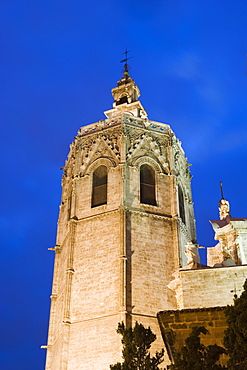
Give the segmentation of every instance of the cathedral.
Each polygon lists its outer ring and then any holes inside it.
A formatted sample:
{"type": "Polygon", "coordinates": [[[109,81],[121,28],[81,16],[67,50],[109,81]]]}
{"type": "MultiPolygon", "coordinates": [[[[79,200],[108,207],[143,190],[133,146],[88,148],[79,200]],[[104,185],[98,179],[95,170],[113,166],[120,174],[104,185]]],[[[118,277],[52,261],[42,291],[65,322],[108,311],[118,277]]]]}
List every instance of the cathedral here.
{"type": "Polygon", "coordinates": [[[199,309],[215,312],[215,308],[231,304],[235,292],[240,291],[247,276],[247,218],[231,218],[229,204],[223,197],[220,202],[220,220],[211,221],[218,244],[208,251],[208,266],[200,264],[191,191],[191,176],[188,162],[180,143],[169,125],[150,120],[139,99],[140,91],[128,71],[126,63],[123,76],[112,90],[113,108],[104,112],[106,119],[80,128],[70,148],[62,179],[62,195],[57,234],[49,327],[47,348],[46,370],[109,370],[111,364],[121,361],[122,348],[121,339],[116,332],[119,321],[131,326],[137,321],[151,328],[157,337],[151,351],[166,349],[163,369],[171,363],[175,344],[169,339],[179,326],[175,321],[171,326],[171,317],[188,312],[194,317],[199,309]]]}

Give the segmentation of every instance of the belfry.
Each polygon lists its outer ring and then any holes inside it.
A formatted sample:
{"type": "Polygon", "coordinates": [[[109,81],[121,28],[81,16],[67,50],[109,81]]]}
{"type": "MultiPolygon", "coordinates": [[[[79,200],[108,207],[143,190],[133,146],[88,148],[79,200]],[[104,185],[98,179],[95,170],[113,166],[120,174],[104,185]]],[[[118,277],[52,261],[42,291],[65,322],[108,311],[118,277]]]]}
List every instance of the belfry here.
{"type": "MultiPolygon", "coordinates": [[[[139,99],[140,91],[126,68],[123,76],[112,91],[114,101],[112,109],[105,111],[106,119],[80,128],[74,141],[71,145],[62,180],[62,197],[58,224],[54,271],[47,352],[46,370],[109,370],[109,365],[121,360],[122,341],[116,331],[118,323],[122,321],[127,325],[131,325],[138,321],[151,328],[157,337],[153,351],[164,347],[157,319],[157,312],[165,309],[172,310],[177,308],[176,292],[168,287],[176,271],[187,263],[185,252],[186,244],[197,254],[194,214],[191,191],[189,166],[180,142],[175,136],[169,125],[150,120],[139,99]]],[[[165,363],[170,363],[167,357],[165,363]]]]}

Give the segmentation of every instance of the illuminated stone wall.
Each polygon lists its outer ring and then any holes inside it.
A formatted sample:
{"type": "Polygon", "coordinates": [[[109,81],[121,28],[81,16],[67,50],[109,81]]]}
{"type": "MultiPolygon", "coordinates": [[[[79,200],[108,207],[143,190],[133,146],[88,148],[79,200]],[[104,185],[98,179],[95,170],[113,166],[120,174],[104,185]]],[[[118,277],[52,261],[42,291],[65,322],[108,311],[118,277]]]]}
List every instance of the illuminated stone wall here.
{"type": "MultiPolygon", "coordinates": [[[[126,70],[124,75],[112,91],[114,99],[113,108],[105,112],[107,119],[82,127],[71,146],[68,158],[65,164],[62,182],[63,191],[58,226],[52,297],[47,353],[46,370],[109,370],[109,365],[121,360],[121,339],[116,332],[117,325],[121,320],[127,325],[131,325],[138,321],[151,328],[158,337],[152,350],[159,350],[164,347],[156,315],[158,311],[165,309],[175,309],[177,305],[174,291],[168,288],[169,283],[180,266],[186,265],[186,258],[184,254],[186,244],[196,241],[189,166],[180,143],[168,125],[148,120],[146,112],[138,99],[140,91],[126,70]],[[107,174],[107,197],[101,205],[92,204],[92,189],[95,170],[104,165],[103,173],[107,174]],[[140,173],[144,167],[150,169],[152,176],[152,202],[146,202],[140,199],[140,173]]],[[[165,364],[170,363],[167,354],[165,364]]]]}
{"type": "MultiPolygon", "coordinates": [[[[46,370],[93,370],[107,370],[110,364],[121,360],[121,338],[116,333],[117,323],[123,321],[127,324],[134,324],[136,320],[151,327],[158,337],[152,351],[164,347],[155,313],[165,308],[176,309],[175,293],[167,287],[172,278],[172,274],[187,260],[183,255],[185,243],[195,239],[194,219],[188,165],[181,146],[168,125],[147,120],[147,118],[135,117],[129,113],[123,113],[116,108],[117,115],[107,112],[111,117],[103,121],[81,128],[74,142],[71,146],[62,181],[63,190],[58,227],[49,333],[46,370]],[[108,177],[107,204],[91,208],[92,174],[99,165],[107,166],[108,177]],[[140,166],[147,163],[155,172],[155,189],[156,205],[140,204],[140,166]],[[180,220],[178,202],[178,183],[183,190],[186,225],[180,220]]],[[[167,355],[165,363],[170,363],[167,355]]]]}
{"type": "Polygon", "coordinates": [[[230,305],[233,304],[234,295],[239,296],[243,290],[243,285],[247,277],[247,268],[246,264],[241,266],[234,266],[213,268],[180,270],[176,275],[174,283],[178,306],[178,309],[182,309],[201,308],[230,305]]]}
{"type": "MultiPolygon", "coordinates": [[[[191,332],[192,327],[198,326],[204,326],[209,332],[208,336],[201,334],[201,341],[205,346],[216,344],[223,346],[224,331],[226,330],[227,326],[224,311],[224,307],[213,307],[215,308],[192,309],[188,309],[172,311],[163,311],[158,314],[158,318],[163,336],[171,361],[173,360],[175,352],[180,350],[185,344],[185,340],[191,332]]],[[[226,356],[222,356],[220,364],[225,365],[227,360],[226,356]]]]}

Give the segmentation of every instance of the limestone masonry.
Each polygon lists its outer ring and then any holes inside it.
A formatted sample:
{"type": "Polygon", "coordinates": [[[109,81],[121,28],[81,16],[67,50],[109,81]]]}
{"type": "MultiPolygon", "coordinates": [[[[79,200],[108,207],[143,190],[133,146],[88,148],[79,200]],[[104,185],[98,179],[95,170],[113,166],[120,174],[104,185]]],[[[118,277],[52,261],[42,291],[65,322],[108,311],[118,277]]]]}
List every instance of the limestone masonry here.
{"type": "MultiPolygon", "coordinates": [[[[55,250],[55,260],[47,350],[46,370],[109,370],[109,365],[121,360],[121,338],[116,332],[117,324],[123,320],[127,326],[137,321],[151,327],[158,338],[153,347],[153,351],[164,347],[157,317],[159,311],[189,308],[221,306],[232,302],[233,294],[229,293],[233,288],[240,290],[247,275],[246,263],[247,253],[247,220],[242,218],[238,227],[236,219],[223,218],[224,222],[216,227],[219,244],[210,255],[210,260],[217,267],[200,265],[197,249],[194,214],[191,191],[191,177],[188,163],[181,145],[169,125],[149,120],[146,112],[138,99],[140,91],[127,71],[112,91],[114,99],[113,108],[105,112],[106,119],[80,128],[74,141],[71,145],[62,180],[62,197],[55,250]],[[217,288],[219,300],[215,300],[217,288]]],[[[166,351],[164,366],[170,363],[171,359],[166,351]]]]}

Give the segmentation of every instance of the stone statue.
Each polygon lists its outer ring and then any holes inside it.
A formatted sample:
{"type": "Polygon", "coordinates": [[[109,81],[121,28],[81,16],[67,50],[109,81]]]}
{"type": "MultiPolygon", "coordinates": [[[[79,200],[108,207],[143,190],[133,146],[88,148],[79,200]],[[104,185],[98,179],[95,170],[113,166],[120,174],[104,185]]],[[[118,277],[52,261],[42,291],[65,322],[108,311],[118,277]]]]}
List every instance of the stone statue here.
{"type": "Polygon", "coordinates": [[[226,219],[229,215],[230,217],[230,207],[229,203],[226,199],[222,198],[219,202],[219,208],[220,220],[226,219]]]}
{"type": "Polygon", "coordinates": [[[190,242],[186,244],[185,254],[187,258],[187,265],[183,268],[193,268],[194,264],[199,263],[200,263],[200,259],[198,251],[198,247],[197,245],[192,243],[193,242],[190,242]]]}

